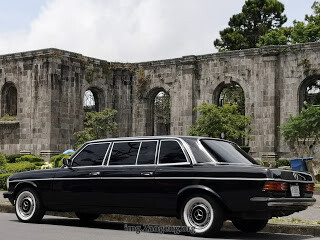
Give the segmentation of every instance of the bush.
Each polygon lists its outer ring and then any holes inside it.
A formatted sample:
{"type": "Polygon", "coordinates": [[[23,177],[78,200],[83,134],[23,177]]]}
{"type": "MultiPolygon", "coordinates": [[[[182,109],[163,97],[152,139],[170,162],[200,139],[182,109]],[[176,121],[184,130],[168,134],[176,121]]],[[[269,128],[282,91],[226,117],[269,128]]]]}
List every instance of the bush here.
{"type": "Polygon", "coordinates": [[[19,158],[16,158],[16,162],[28,162],[33,163],[37,166],[42,166],[44,163],[44,159],[41,158],[41,157],[33,155],[24,155],[19,158]]]}
{"type": "Polygon", "coordinates": [[[291,166],[290,163],[291,163],[290,160],[286,159],[280,159],[276,161],[276,167],[287,166],[291,166]]]}
{"type": "Polygon", "coordinates": [[[247,153],[249,153],[250,149],[250,147],[248,146],[241,146],[239,147],[247,153]]]}
{"type": "Polygon", "coordinates": [[[38,167],[33,163],[29,162],[24,161],[26,162],[9,163],[8,162],[6,172],[9,173],[16,173],[26,171],[34,170],[38,167]]]}
{"type": "Polygon", "coordinates": [[[5,171],[7,163],[5,155],[0,152],[0,173],[3,173],[5,171]]]}
{"type": "Polygon", "coordinates": [[[5,190],[7,190],[6,184],[7,178],[12,174],[0,174],[0,189],[5,190]]]}
{"type": "Polygon", "coordinates": [[[24,155],[22,154],[12,154],[14,155],[10,155],[6,156],[7,162],[8,163],[15,163],[17,158],[21,158],[20,157],[24,155]]]}
{"type": "Polygon", "coordinates": [[[64,158],[68,158],[73,154],[71,153],[69,154],[62,154],[51,157],[50,162],[51,164],[52,162],[53,167],[56,168],[61,167],[63,164],[63,160],[64,158]]]}

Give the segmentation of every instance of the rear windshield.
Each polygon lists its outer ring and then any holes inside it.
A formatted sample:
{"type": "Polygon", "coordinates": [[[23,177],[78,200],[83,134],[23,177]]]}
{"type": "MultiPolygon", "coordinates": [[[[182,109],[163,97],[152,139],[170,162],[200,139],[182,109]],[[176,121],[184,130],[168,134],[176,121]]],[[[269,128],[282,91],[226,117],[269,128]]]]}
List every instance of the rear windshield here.
{"type": "Polygon", "coordinates": [[[248,164],[255,164],[259,165],[254,159],[239,147],[235,144],[234,144],[227,142],[216,140],[211,140],[207,139],[205,140],[201,140],[201,143],[215,160],[221,163],[227,163],[248,164]]]}

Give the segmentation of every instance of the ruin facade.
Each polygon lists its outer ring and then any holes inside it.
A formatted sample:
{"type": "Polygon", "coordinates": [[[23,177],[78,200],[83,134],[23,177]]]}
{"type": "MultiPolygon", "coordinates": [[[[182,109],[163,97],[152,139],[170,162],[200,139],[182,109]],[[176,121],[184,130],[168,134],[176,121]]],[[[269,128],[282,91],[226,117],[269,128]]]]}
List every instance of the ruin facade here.
{"type": "Polygon", "coordinates": [[[288,46],[274,46],[196,56],[186,56],[179,58],[138,63],[116,63],[87,57],[80,54],[56,49],[48,49],[4,55],[0,56],[0,116],[15,116],[11,121],[5,121],[4,117],[0,122],[0,151],[6,154],[25,153],[37,154],[46,158],[72,147],[76,140],[74,133],[82,129],[85,114],[84,99],[85,92],[90,91],[94,101],[95,110],[101,110],[107,107],[117,110],[118,136],[140,136],[156,134],[154,111],[155,98],[159,92],[165,92],[170,97],[170,123],[166,134],[175,135],[187,135],[190,127],[196,120],[197,114],[193,109],[204,102],[218,104],[220,91],[229,84],[236,83],[242,87],[245,98],[245,115],[252,117],[252,139],[248,143],[251,148],[250,152],[256,158],[284,158],[293,156],[288,147],[281,138],[278,127],[292,115],[297,115],[303,106],[303,101],[308,97],[307,90],[310,84],[317,82],[320,76],[320,43],[310,43],[288,46]]]}

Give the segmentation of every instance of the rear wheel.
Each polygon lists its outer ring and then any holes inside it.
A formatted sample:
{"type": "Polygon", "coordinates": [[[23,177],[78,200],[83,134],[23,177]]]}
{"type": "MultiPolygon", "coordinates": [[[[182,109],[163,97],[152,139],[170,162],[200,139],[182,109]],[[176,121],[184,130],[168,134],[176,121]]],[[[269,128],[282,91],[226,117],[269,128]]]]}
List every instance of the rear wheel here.
{"type": "Polygon", "coordinates": [[[76,215],[80,220],[81,221],[86,222],[90,222],[96,220],[100,215],[101,214],[85,213],[77,212],[75,213],[76,215]]]}
{"type": "Polygon", "coordinates": [[[190,228],[191,234],[197,236],[211,236],[220,231],[224,220],[223,212],[221,206],[214,200],[208,196],[203,194],[196,194],[198,195],[193,195],[187,198],[184,202],[181,209],[181,217],[183,224],[190,228]]]}
{"type": "Polygon", "coordinates": [[[268,221],[268,219],[234,219],[232,222],[235,227],[239,230],[243,232],[249,233],[253,233],[257,232],[261,230],[267,225],[268,221]]]}
{"type": "Polygon", "coordinates": [[[30,188],[23,188],[17,195],[15,201],[15,209],[16,215],[19,220],[23,222],[29,222],[36,223],[41,221],[45,213],[45,210],[40,200],[40,198],[38,194],[34,189],[30,188]]]}

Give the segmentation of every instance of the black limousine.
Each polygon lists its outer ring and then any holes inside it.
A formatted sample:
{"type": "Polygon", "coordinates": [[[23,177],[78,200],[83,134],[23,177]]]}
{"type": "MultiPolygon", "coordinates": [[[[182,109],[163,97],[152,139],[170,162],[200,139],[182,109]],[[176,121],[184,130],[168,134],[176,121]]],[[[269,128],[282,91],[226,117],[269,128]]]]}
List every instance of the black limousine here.
{"type": "Polygon", "coordinates": [[[289,215],[295,212],[303,210],[315,203],[313,196],[314,182],[311,174],[307,173],[277,169],[271,169],[261,166],[234,143],[219,139],[201,137],[173,136],[122,138],[98,140],[87,142],[68,159],[64,159],[64,166],[58,169],[42,170],[17,173],[8,178],[8,192],[3,194],[15,207],[17,218],[23,222],[39,222],[43,217],[46,210],[55,211],[74,211],[81,221],[93,221],[103,213],[139,215],[155,215],[181,218],[183,224],[193,229],[193,234],[200,236],[209,236],[219,231],[224,221],[230,219],[235,227],[244,232],[256,232],[264,228],[270,218],[289,215]]]}

